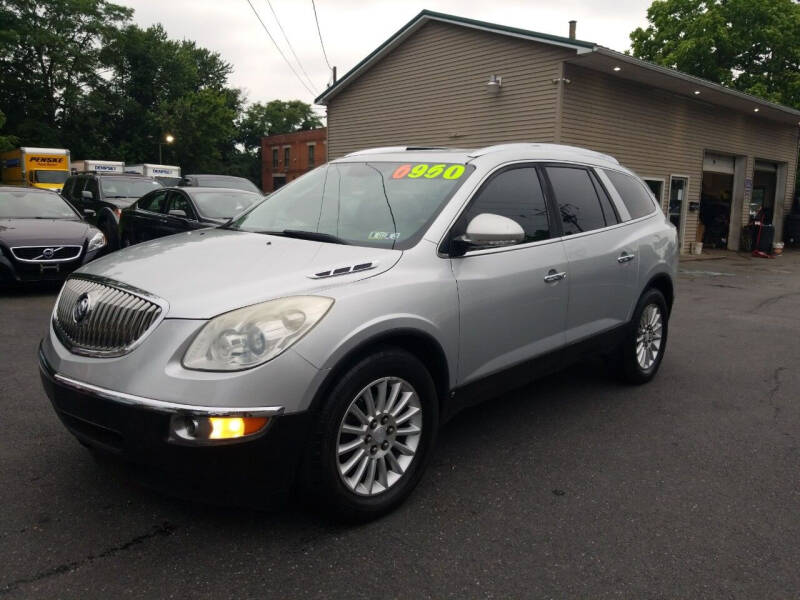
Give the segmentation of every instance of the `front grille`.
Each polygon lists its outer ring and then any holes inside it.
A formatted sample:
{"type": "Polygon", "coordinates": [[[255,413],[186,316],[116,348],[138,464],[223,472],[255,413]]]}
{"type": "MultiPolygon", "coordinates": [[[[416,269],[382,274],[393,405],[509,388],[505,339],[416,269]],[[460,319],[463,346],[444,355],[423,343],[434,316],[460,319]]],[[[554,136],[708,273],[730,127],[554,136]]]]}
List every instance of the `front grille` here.
{"type": "Polygon", "coordinates": [[[85,276],[69,278],[63,286],[53,318],[54,329],[61,342],[74,353],[92,356],[120,356],[134,349],[160,321],[164,314],[166,306],[162,301],[144,292],[109,281],[101,281],[85,276]]]}
{"type": "Polygon", "coordinates": [[[12,247],[11,251],[14,257],[18,260],[26,262],[48,263],[49,262],[63,262],[77,259],[81,254],[83,246],[75,245],[55,246],[28,246],[12,247]]]}

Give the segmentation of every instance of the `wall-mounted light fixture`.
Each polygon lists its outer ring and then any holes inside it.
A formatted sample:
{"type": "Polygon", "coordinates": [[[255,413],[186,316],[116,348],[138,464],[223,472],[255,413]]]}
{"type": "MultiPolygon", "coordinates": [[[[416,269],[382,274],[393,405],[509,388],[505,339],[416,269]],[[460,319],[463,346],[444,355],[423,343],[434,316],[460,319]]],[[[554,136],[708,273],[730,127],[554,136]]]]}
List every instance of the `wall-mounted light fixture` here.
{"type": "Polygon", "coordinates": [[[700,95],[701,91],[700,93],[700,90],[695,90],[694,93],[694,95],[700,95]]]}
{"type": "Polygon", "coordinates": [[[621,67],[617,66],[614,66],[613,69],[613,71],[618,72],[622,70],[621,67]]]}
{"type": "Polygon", "coordinates": [[[486,84],[488,89],[490,93],[494,94],[498,93],[501,87],[502,83],[502,77],[494,74],[491,74],[488,83],[486,84]]]}
{"type": "Polygon", "coordinates": [[[758,108],[754,108],[754,112],[759,112],[760,109],[758,108]]]}

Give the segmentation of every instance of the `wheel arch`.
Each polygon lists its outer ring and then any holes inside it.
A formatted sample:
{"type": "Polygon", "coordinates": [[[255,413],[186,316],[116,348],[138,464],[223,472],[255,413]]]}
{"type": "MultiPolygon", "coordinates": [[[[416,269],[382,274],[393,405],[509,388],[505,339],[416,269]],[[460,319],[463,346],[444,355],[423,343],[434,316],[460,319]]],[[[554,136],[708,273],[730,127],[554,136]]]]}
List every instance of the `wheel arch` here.
{"type": "Polygon", "coordinates": [[[652,275],[644,289],[645,290],[652,288],[660,291],[666,300],[667,304],[668,313],[671,313],[674,300],[674,285],[672,279],[669,274],[663,272],[652,275]]]}
{"type": "Polygon", "coordinates": [[[435,386],[440,410],[442,409],[450,391],[450,368],[444,348],[432,335],[419,329],[407,328],[399,328],[378,333],[360,342],[339,359],[327,375],[315,394],[309,410],[318,411],[330,391],[341,375],[363,358],[383,347],[395,347],[405,350],[421,361],[431,375],[435,386]]]}

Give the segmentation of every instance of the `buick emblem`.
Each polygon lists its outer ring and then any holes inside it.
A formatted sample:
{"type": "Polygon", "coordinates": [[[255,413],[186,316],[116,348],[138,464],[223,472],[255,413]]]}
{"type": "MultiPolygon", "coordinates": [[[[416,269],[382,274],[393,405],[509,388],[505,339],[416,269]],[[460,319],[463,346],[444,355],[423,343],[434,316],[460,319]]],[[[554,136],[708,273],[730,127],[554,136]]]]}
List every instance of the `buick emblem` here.
{"type": "Polygon", "coordinates": [[[84,292],[77,300],[73,309],[73,319],[76,324],[79,324],[85,320],[89,315],[93,307],[91,298],[88,292],[84,292]]]}
{"type": "Polygon", "coordinates": [[[42,254],[45,259],[50,259],[53,257],[54,253],[54,249],[52,248],[45,248],[42,254]]]}

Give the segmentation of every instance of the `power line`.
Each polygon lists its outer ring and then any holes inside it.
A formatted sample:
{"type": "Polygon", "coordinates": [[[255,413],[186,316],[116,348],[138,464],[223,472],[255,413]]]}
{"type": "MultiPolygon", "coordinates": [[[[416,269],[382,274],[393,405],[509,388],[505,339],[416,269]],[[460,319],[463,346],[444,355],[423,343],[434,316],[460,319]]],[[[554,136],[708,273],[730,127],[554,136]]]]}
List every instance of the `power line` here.
{"type": "Polygon", "coordinates": [[[266,0],[267,5],[272,13],[285,41],[294,57],[300,69],[312,87],[316,90],[316,88],[313,82],[304,68],[291,43],[288,38],[287,34],[282,26],[277,14],[272,5],[270,0],[266,0]]]}
{"type": "Polygon", "coordinates": [[[316,9],[314,0],[311,0],[315,20],[320,42],[324,58],[327,65],[329,69],[333,69],[332,68],[328,59],[322,37],[320,28],[316,9]]]}
{"type": "Polygon", "coordinates": [[[276,42],[250,0],[246,0],[254,14],[258,20],[267,35],[272,42],[278,52],[283,59],[300,82],[311,95],[316,95],[314,91],[305,83],[289,61],[276,42]]]}

